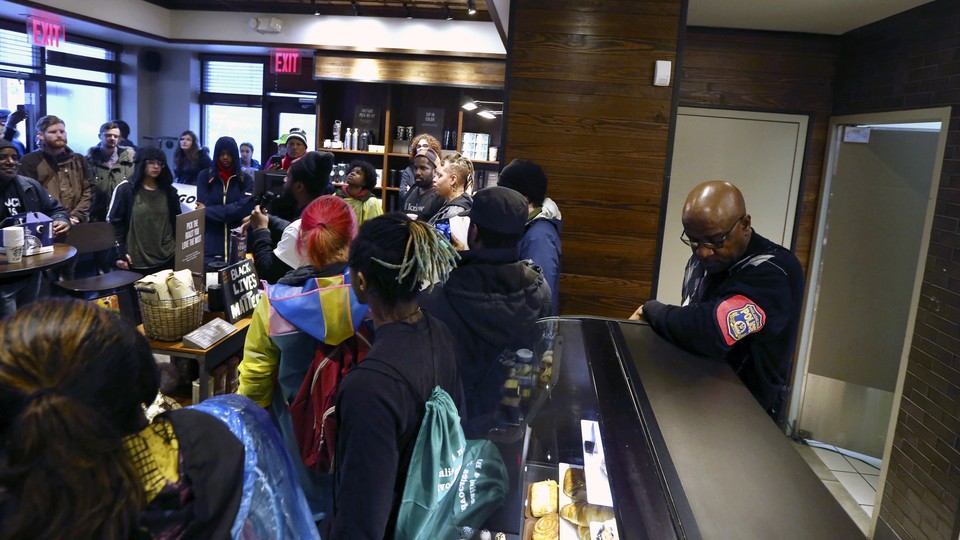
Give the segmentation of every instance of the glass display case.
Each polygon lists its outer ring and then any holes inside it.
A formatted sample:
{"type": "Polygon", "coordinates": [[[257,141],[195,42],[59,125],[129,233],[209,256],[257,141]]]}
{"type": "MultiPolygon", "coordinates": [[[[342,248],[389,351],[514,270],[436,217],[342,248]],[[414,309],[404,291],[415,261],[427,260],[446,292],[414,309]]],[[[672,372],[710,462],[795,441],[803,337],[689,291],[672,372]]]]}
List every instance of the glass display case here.
{"type": "Polygon", "coordinates": [[[553,343],[551,383],[543,386],[515,428],[523,430],[520,438],[501,437],[497,443],[510,473],[511,491],[502,509],[487,522],[488,530],[505,532],[507,538],[529,539],[542,512],[538,482],[551,481],[558,501],[547,506],[560,513],[558,539],[615,538],[635,539],[767,538],[863,538],[863,534],[724,361],[693,356],[663,340],[646,324],[620,320],[562,317],[541,320],[541,358],[547,350],[542,344],[553,343]],[[563,506],[583,500],[564,512],[563,506]]]}

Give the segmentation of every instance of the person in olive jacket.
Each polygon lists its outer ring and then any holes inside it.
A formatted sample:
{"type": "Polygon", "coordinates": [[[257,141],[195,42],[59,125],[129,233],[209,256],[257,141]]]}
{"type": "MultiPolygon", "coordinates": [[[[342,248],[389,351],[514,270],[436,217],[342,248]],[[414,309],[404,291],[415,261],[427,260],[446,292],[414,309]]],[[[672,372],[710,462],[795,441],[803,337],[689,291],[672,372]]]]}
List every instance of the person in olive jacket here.
{"type": "Polygon", "coordinates": [[[254,182],[252,176],[242,171],[239,148],[234,138],[225,136],[218,139],[214,148],[214,165],[200,173],[197,178],[197,196],[198,208],[205,208],[204,260],[207,265],[219,256],[226,262],[229,257],[230,230],[241,225],[244,218],[250,214],[256,204],[253,198],[254,182]]]}

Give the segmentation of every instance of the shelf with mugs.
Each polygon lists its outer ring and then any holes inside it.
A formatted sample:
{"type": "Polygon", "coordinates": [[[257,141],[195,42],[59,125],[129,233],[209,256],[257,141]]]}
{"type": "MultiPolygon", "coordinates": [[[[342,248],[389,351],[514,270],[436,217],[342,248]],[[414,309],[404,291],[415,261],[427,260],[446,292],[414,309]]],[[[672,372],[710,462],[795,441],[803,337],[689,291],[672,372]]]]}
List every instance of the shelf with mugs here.
{"type": "MultiPolygon", "coordinates": [[[[383,202],[384,210],[388,211],[399,204],[399,184],[402,173],[410,164],[410,143],[418,134],[429,133],[440,141],[443,157],[461,150],[463,131],[473,131],[486,134],[488,146],[499,146],[502,122],[498,118],[492,121],[475,117],[473,113],[464,112],[460,107],[465,91],[484,100],[502,100],[503,90],[479,90],[450,87],[392,83],[375,83],[320,79],[318,95],[318,145],[321,150],[333,153],[338,164],[346,164],[357,159],[368,161],[379,171],[380,183],[375,189],[376,194],[383,202]],[[351,136],[359,127],[361,135],[367,135],[367,143],[383,150],[374,152],[344,149],[322,148],[336,140],[345,140],[346,127],[351,127],[351,136]],[[335,123],[341,130],[338,137],[333,131],[335,123]]],[[[488,171],[498,168],[499,161],[479,160],[474,163],[479,170],[488,171]]],[[[483,149],[484,157],[488,157],[488,147],[483,149]]]]}

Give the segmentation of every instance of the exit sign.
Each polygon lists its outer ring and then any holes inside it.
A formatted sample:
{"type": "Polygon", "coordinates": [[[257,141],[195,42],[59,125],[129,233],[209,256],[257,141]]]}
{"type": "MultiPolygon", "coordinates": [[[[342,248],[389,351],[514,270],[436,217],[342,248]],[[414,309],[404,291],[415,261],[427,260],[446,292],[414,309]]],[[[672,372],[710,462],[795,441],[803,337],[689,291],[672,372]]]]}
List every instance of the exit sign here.
{"type": "Polygon", "coordinates": [[[300,75],[301,65],[300,51],[295,49],[276,49],[271,52],[271,68],[270,72],[276,74],[289,74],[300,75]]]}
{"type": "Polygon", "coordinates": [[[65,25],[59,22],[52,21],[32,16],[26,18],[27,33],[33,46],[57,48],[66,41],[65,29],[65,25]]]}

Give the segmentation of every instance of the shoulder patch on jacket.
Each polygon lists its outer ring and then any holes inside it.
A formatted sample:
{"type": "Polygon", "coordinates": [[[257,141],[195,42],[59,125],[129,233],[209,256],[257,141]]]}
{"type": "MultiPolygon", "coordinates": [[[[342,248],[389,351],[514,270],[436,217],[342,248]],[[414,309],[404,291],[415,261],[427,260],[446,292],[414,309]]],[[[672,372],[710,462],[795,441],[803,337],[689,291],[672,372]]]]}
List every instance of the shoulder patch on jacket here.
{"type": "Polygon", "coordinates": [[[741,295],[735,295],[723,301],[717,306],[715,314],[719,326],[727,345],[731,346],[741,339],[751,334],[759,332],[763,327],[766,320],[765,312],[754,302],[745,296],[741,295]]]}

